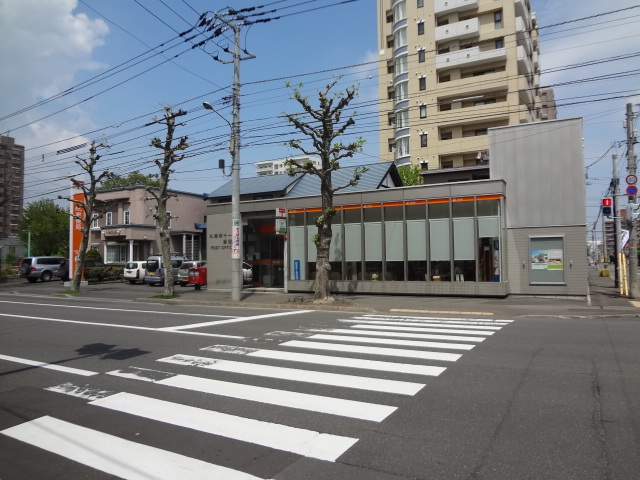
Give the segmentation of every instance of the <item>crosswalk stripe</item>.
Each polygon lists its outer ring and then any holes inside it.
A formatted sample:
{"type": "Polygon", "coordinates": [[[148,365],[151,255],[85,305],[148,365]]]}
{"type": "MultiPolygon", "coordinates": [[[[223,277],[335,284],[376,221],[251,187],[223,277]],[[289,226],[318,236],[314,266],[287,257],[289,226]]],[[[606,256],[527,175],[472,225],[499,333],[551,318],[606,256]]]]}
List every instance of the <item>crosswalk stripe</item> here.
{"type": "MultiPolygon", "coordinates": [[[[481,337],[462,336],[431,334],[407,333],[385,332],[370,330],[353,330],[357,326],[353,326],[352,329],[325,329],[327,330],[312,329],[309,331],[319,332],[342,333],[354,335],[359,335],[382,336],[400,338],[422,339],[445,340],[469,342],[481,342],[486,339],[481,337]]],[[[362,328],[368,328],[368,326],[362,326],[362,328]]]]}
{"type": "Polygon", "coordinates": [[[505,324],[512,323],[514,320],[504,319],[474,318],[437,317],[427,316],[415,316],[401,315],[403,316],[385,315],[382,314],[378,315],[371,314],[369,315],[357,316],[352,318],[373,319],[377,319],[400,320],[404,321],[408,320],[425,321],[434,321],[446,323],[463,323],[492,324],[505,324]]]}
{"type": "Polygon", "coordinates": [[[113,371],[108,374],[120,377],[148,381],[167,386],[251,401],[341,416],[376,422],[381,422],[398,408],[397,407],[296,392],[229,382],[185,375],[178,375],[146,369],[136,368],[113,371]],[[166,378],[157,380],[153,377],[164,374],[166,378]]]}
{"type": "Polygon", "coordinates": [[[194,430],[293,453],[304,456],[333,462],[342,454],[356,443],[359,439],[340,436],[247,418],[217,412],[138,395],[123,392],[91,402],[89,404],[194,430]]]}
{"type": "Polygon", "coordinates": [[[455,361],[459,359],[462,355],[447,353],[400,349],[380,347],[374,347],[316,342],[292,340],[281,344],[281,346],[312,349],[336,351],[365,354],[425,359],[428,360],[455,361]]]}
{"type": "Polygon", "coordinates": [[[337,335],[315,334],[307,338],[312,339],[361,343],[383,344],[427,348],[436,348],[456,350],[471,350],[475,345],[463,344],[458,344],[439,342],[431,342],[393,339],[350,336],[344,335],[337,335]]]}
{"type": "MultiPolygon", "coordinates": [[[[490,336],[494,334],[494,331],[450,328],[441,328],[424,326],[420,326],[420,324],[400,324],[394,323],[373,321],[369,322],[358,321],[358,324],[353,326],[352,328],[367,328],[385,330],[405,331],[450,334],[477,335],[490,336]]],[[[344,323],[351,323],[351,321],[340,320],[344,323]]]]}
{"type": "Polygon", "coordinates": [[[363,320],[343,319],[339,321],[351,323],[357,321],[357,323],[384,324],[401,326],[426,327],[438,328],[447,331],[451,329],[496,331],[502,329],[503,325],[498,326],[494,325],[482,325],[458,323],[454,324],[434,322],[401,321],[377,320],[363,320]]]}
{"type": "Polygon", "coordinates": [[[147,480],[151,478],[161,480],[174,480],[180,478],[192,480],[262,480],[255,476],[225,467],[213,464],[168,451],[137,443],[48,416],[45,416],[1,431],[2,434],[112,475],[130,480],[147,480]]]}
{"type": "Polygon", "coordinates": [[[193,366],[214,370],[302,382],[319,384],[405,395],[414,395],[426,385],[417,383],[340,374],[281,367],[251,363],[222,360],[196,356],[177,354],[157,361],[175,364],[193,366]]]}
{"type": "Polygon", "coordinates": [[[91,376],[99,374],[96,372],[80,369],[47,363],[16,357],[4,355],[0,355],[0,360],[23,364],[28,365],[35,367],[47,369],[76,375],[87,376],[91,376]]]}
{"type": "Polygon", "coordinates": [[[446,370],[446,367],[411,364],[362,359],[347,357],[341,357],[313,354],[261,349],[248,349],[242,350],[234,349],[230,349],[225,345],[216,345],[205,347],[201,350],[223,353],[241,354],[249,356],[276,360],[342,367],[389,372],[430,376],[437,376],[446,370]]]}

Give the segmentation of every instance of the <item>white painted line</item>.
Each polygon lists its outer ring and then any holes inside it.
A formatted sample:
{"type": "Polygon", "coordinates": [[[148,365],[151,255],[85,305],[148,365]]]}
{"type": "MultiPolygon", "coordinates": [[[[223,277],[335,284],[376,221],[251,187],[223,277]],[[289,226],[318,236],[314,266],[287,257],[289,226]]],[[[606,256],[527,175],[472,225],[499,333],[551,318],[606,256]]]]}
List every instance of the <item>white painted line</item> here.
{"type": "Polygon", "coordinates": [[[362,337],[341,335],[336,335],[317,334],[307,338],[311,340],[322,340],[346,342],[380,344],[404,346],[407,346],[419,348],[437,348],[453,350],[471,350],[475,345],[453,343],[433,342],[419,341],[405,340],[381,338],[362,337]]]}
{"type": "Polygon", "coordinates": [[[251,419],[226,414],[128,393],[120,393],[92,402],[89,404],[194,430],[293,453],[304,456],[332,462],[357,442],[357,438],[345,437],[251,419]]]}
{"type": "Polygon", "coordinates": [[[280,316],[293,315],[312,312],[309,310],[297,310],[295,311],[288,311],[270,314],[246,317],[236,318],[228,320],[216,321],[195,324],[163,328],[158,330],[167,331],[173,331],[219,325],[234,323],[238,323],[247,321],[260,320],[265,318],[280,317],[280,316]]]}
{"type": "Polygon", "coordinates": [[[46,369],[67,373],[84,376],[91,376],[96,375],[99,373],[96,372],[85,370],[62,366],[54,364],[41,362],[27,359],[4,355],[0,355],[0,360],[23,364],[46,369]]]}
{"type": "Polygon", "coordinates": [[[314,349],[345,352],[352,353],[378,355],[425,359],[429,360],[452,361],[457,361],[461,356],[461,354],[456,354],[436,352],[429,352],[414,350],[362,346],[302,341],[293,340],[281,344],[281,346],[300,348],[314,349]]]}
{"type": "Polygon", "coordinates": [[[82,398],[89,401],[96,400],[115,394],[115,391],[103,390],[90,387],[87,385],[82,386],[76,385],[70,382],[67,382],[62,384],[45,388],[45,390],[60,393],[79,398],[82,398]]]}
{"type": "MultiPolygon", "coordinates": [[[[377,422],[381,421],[395,411],[396,407],[324,396],[314,395],[290,391],[215,380],[184,375],[173,375],[167,378],[159,380],[148,380],[158,384],[233,398],[317,412],[377,422]]],[[[129,372],[122,374],[118,371],[114,371],[107,374],[121,377],[142,380],[141,374],[133,375],[129,372]]]]}
{"type": "Polygon", "coordinates": [[[131,480],[173,480],[182,478],[192,480],[262,480],[257,477],[235,470],[191,458],[168,451],[140,444],[111,435],[47,416],[1,431],[2,434],[114,476],[131,480]]]}
{"type": "Polygon", "coordinates": [[[155,328],[132,326],[128,325],[93,322],[59,319],[20,315],[15,315],[0,313],[0,317],[6,317],[19,318],[42,321],[76,324],[92,326],[97,326],[119,328],[148,331],[164,333],[168,333],[187,334],[203,336],[225,338],[243,339],[245,337],[228,335],[206,333],[192,332],[186,332],[167,330],[155,328]]]}
{"type": "MultiPolygon", "coordinates": [[[[433,333],[453,334],[472,335],[478,335],[489,336],[494,334],[494,331],[482,330],[469,330],[449,328],[435,328],[423,326],[409,326],[412,324],[405,324],[401,325],[375,321],[358,321],[358,325],[353,325],[352,328],[361,328],[387,330],[400,331],[426,332],[433,333]]],[[[354,323],[347,320],[339,320],[342,322],[349,323],[354,323]]]]}
{"type": "Polygon", "coordinates": [[[68,305],[54,304],[38,303],[24,302],[6,301],[0,300],[0,303],[18,304],[22,306],[25,305],[32,305],[50,307],[54,307],[74,309],[82,309],[95,310],[112,311],[130,313],[146,313],[168,315],[190,316],[205,317],[228,318],[232,316],[228,315],[217,315],[193,313],[173,312],[150,310],[140,310],[124,309],[88,306],[68,305]]]}
{"type": "Polygon", "coordinates": [[[401,322],[379,321],[361,321],[358,323],[368,324],[366,323],[379,324],[387,324],[396,326],[433,327],[447,331],[451,329],[456,329],[480,331],[496,331],[502,329],[502,326],[494,326],[472,325],[460,324],[458,323],[454,324],[418,322],[401,322]]]}
{"type": "MultiPolygon", "coordinates": [[[[342,333],[354,335],[359,335],[382,336],[397,338],[426,339],[443,340],[471,342],[481,342],[485,340],[485,338],[468,336],[460,336],[437,334],[402,333],[370,330],[353,330],[358,326],[352,326],[352,329],[329,329],[325,330],[315,329],[309,329],[309,331],[318,332],[342,333]]],[[[369,326],[363,325],[358,328],[369,328],[369,326]]]]}
{"type": "Polygon", "coordinates": [[[193,366],[220,371],[302,382],[389,393],[404,395],[414,395],[426,385],[417,383],[366,377],[289,368],[225,360],[221,360],[188,355],[175,355],[157,361],[175,364],[193,366]]]}
{"type": "Polygon", "coordinates": [[[231,349],[223,345],[216,345],[203,348],[201,350],[244,355],[261,358],[313,364],[336,366],[340,367],[380,371],[429,376],[437,376],[446,370],[447,367],[431,366],[391,362],[344,357],[340,357],[312,354],[271,350],[267,350],[247,349],[243,351],[238,348],[231,349]]]}
{"type": "Polygon", "coordinates": [[[417,316],[407,316],[403,315],[401,316],[379,315],[370,314],[355,318],[372,319],[406,320],[433,321],[453,322],[478,323],[486,323],[490,324],[499,323],[510,323],[515,320],[503,319],[479,318],[465,318],[443,317],[417,316]]]}

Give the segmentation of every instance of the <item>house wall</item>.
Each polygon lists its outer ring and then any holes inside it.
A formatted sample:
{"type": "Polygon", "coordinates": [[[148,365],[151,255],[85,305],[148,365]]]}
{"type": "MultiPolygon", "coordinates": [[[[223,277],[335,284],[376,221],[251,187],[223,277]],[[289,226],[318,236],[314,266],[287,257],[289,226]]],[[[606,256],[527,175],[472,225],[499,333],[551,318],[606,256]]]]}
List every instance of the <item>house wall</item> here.
{"type": "MultiPolygon", "coordinates": [[[[98,228],[92,228],[90,239],[90,245],[97,248],[106,259],[107,245],[122,245],[126,254],[126,261],[133,260],[144,260],[151,254],[160,252],[160,244],[159,231],[156,225],[154,215],[156,202],[142,186],[99,192],[98,199],[106,201],[111,201],[115,203],[107,208],[104,215],[98,219],[98,228]],[[112,225],[106,225],[106,212],[110,212],[112,216],[112,225]],[[130,211],[130,224],[125,224],[125,211],[130,211]]],[[[200,195],[183,192],[173,192],[177,195],[167,200],[167,211],[171,212],[171,251],[180,254],[184,254],[184,235],[198,235],[202,236],[203,232],[195,228],[195,223],[203,223],[206,205],[200,195]]],[[[202,245],[206,241],[202,238],[202,245]]]]}

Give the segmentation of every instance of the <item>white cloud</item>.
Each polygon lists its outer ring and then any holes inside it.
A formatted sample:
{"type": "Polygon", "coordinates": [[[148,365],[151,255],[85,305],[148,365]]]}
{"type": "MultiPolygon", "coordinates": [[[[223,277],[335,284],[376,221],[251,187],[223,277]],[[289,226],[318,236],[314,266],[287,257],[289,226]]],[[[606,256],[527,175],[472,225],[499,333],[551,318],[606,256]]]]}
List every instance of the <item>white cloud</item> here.
{"type": "MultiPolygon", "coordinates": [[[[84,14],[73,14],[77,0],[0,0],[0,14],[3,37],[0,53],[3,65],[12,66],[3,69],[2,88],[0,92],[1,118],[61,92],[78,83],[78,74],[84,71],[93,71],[104,67],[91,58],[95,49],[103,44],[109,29],[103,20],[92,20],[84,14]]],[[[75,107],[46,119],[31,123],[78,101],[78,97],[62,99],[1,121],[0,130],[7,133],[28,149],[27,158],[39,155],[37,147],[73,137],[92,128],[93,123],[82,107],[75,107]],[[29,123],[28,127],[18,128],[29,123]]],[[[85,142],[83,137],[58,144],[52,149],[59,149],[85,142]]]]}

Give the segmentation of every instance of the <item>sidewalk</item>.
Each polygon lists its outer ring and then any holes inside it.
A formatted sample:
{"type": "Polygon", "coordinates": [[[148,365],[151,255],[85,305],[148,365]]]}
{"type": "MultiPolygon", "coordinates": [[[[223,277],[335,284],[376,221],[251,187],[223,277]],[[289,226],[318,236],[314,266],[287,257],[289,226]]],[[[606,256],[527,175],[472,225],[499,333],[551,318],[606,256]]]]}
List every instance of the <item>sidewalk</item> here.
{"type": "Polygon", "coordinates": [[[164,300],[145,298],[139,301],[156,301],[166,303],[236,306],[262,308],[323,310],[357,312],[398,314],[471,315],[488,318],[502,318],[518,316],[553,315],[574,316],[629,315],[640,316],[640,302],[634,302],[618,293],[613,277],[600,277],[598,267],[590,267],[588,272],[589,276],[589,293],[588,297],[511,296],[507,298],[486,298],[380,295],[343,294],[335,295],[336,303],[332,305],[314,305],[312,293],[285,293],[283,289],[249,288],[243,289],[240,303],[232,302],[230,291],[210,289],[198,291],[188,290],[180,299],[164,300]]]}

